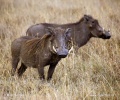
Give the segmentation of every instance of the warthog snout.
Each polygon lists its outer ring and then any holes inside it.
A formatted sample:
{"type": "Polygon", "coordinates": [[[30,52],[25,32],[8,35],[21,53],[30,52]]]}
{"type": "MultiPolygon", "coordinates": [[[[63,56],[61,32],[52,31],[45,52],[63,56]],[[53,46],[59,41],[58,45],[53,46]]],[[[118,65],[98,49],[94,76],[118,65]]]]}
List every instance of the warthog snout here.
{"type": "Polygon", "coordinates": [[[69,50],[68,52],[68,49],[63,49],[65,50],[58,51],[57,53],[61,58],[65,58],[68,54],[69,50]]]}
{"type": "Polygon", "coordinates": [[[105,33],[106,39],[110,39],[111,37],[110,31],[108,31],[105,33]]]}
{"type": "Polygon", "coordinates": [[[103,39],[110,39],[111,37],[110,31],[103,30],[105,31],[103,33],[100,37],[103,39]]]}
{"type": "Polygon", "coordinates": [[[68,54],[69,50],[65,48],[55,48],[53,45],[53,49],[60,58],[65,58],[68,54]]]}

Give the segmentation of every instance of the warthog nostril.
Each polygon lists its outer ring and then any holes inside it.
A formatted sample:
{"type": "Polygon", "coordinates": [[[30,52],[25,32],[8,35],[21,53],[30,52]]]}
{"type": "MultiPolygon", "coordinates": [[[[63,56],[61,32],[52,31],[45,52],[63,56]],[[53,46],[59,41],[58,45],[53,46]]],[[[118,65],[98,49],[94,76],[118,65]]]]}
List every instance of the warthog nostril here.
{"type": "Polygon", "coordinates": [[[59,57],[64,58],[67,56],[69,51],[66,49],[65,50],[59,51],[57,53],[59,57]]]}
{"type": "Polygon", "coordinates": [[[107,34],[108,35],[105,34],[101,34],[103,35],[99,36],[99,38],[106,39],[110,39],[111,37],[111,35],[107,34]]]}
{"type": "Polygon", "coordinates": [[[60,58],[64,58],[68,55],[59,55],[60,58]]]}
{"type": "Polygon", "coordinates": [[[110,39],[111,37],[111,35],[107,36],[106,35],[106,39],[110,39]]]}
{"type": "Polygon", "coordinates": [[[106,35],[106,39],[110,39],[111,35],[109,30],[105,32],[107,33],[104,35],[106,35]]]}

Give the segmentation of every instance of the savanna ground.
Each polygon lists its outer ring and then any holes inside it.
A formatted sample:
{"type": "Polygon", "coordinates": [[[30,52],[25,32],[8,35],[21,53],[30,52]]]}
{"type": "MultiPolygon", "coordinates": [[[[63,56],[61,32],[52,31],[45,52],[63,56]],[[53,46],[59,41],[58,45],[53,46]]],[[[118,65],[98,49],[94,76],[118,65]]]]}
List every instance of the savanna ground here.
{"type": "MultiPolygon", "coordinates": [[[[62,100],[120,100],[120,1],[118,0],[0,0],[0,99],[3,100],[62,100]],[[80,48],[77,54],[72,53],[65,59],[61,60],[56,69],[52,79],[50,83],[44,82],[43,84],[39,79],[37,69],[30,68],[24,73],[22,78],[18,78],[16,72],[16,75],[12,77],[10,73],[11,67],[11,53],[10,49],[11,43],[14,39],[24,35],[28,27],[34,24],[44,22],[57,23],[62,24],[66,23],[75,22],[79,20],[84,14],[88,14],[99,20],[101,26],[106,29],[110,29],[113,37],[109,40],[105,40],[93,38],[84,46],[80,48]]],[[[47,73],[47,66],[45,69],[47,73]]]]}

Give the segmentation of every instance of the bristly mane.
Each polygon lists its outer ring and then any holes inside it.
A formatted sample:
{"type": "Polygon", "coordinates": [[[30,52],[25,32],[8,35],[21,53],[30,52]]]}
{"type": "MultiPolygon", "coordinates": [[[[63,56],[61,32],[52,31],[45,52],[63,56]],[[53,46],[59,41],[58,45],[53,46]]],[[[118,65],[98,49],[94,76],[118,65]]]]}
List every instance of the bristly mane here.
{"type": "Polygon", "coordinates": [[[43,38],[35,38],[27,41],[25,44],[26,48],[25,46],[26,50],[25,50],[27,54],[28,51],[31,55],[33,52],[33,54],[39,49],[41,52],[45,46],[45,43],[47,40],[51,35],[52,34],[45,34],[45,35],[41,37],[43,38]],[[40,46],[40,50],[39,48],[40,46]]]}
{"type": "MultiPolygon", "coordinates": [[[[81,19],[74,23],[69,23],[70,26],[71,25],[77,25],[81,23],[82,21],[83,23],[84,18],[82,17],[81,19]]],[[[68,24],[64,24],[64,26],[68,25],[68,24]]]]}
{"type": "MultiPolygon", "coordinates": [[[[80,20],[75,23],[72,24],[78,24],[84,21],[84,17],[83,16],[80,20]]],[[[85,15],[90,19],[92,19],[92,16],[88,15],[85,15]]]]}
{"type": "Polygon", "coordinates": [[[83,22],[84,18],[82,17],[80,20],[73,24],[81,24],[79,23],[83,22]]]}
{"type": "Polygon", "coordinates": [[[68,25],[77,25],[81,23],[84,19],[84,17],[81,18],[81,19],[74,23],[61,24],[57,24],[51,23],[53,24],[49,23],[43,23],[37,24],[35,25],[40,25],[41,24],[47,26],[54,26],[52,27],[56,26],[59,27],[59,25],[65,26],[68,25]]]}

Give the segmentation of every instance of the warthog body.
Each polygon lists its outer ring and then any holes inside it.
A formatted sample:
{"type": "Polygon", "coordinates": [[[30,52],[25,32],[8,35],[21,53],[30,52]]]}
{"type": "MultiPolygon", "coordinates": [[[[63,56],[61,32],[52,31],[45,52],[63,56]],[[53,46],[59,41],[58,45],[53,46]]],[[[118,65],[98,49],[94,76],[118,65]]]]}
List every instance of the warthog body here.
{"type": "Polygon", "coordinates": [[[34,25],[33,25],[30,27],[28,29],[26,33],[28,36],[39,37],[43,36],[45,32],[45,28],[50,27],[56,28],[57,27],[65,28],[65,29],[69,27],[70,28],[72,29],[72,36],[71,34],[73,41],[73,43],[79,47],[83,46],[84,45],[89,41],[91,37],[95,37],[105,39],[109,39],[111,36],[109,32],[109,31],[104,30],[100,25],[99,26],[98,20],[94,19],[93,17],[88,15],[84,15],[83,19],[82,17],[81,20],[75,23],[63,24],[62,25],[56,24],[42,23],[34,25]]]}
{"type": "Polygon", "coordinates": [[[40,38],[34,38],[27,36],[21,37],[13,41],[11,46],[12,58],[12,74],[13,76],[16,70],[17,66],[17,65],[20,59],[21,61],[21,65],[19,69],[18,70],[18,75],[20,76],[24,73],[28,66],[31,67],[37,68],[38,70],[39,75],[40,79],[45,79],[44,74],[44,66],[49,65],[50,65],[48,72],[48,75],[47,80],[50,80],[52,77],[52,75],[56,66],[61,59],[61,58],[65,58],[68,54],[69,48],[70,50],[71,45],[69,45],[71,40],[70,35],[70,29],[66,29],[66,30],[59,28],[57,28],[53,30],[51,29],[46,30],[49,31],[48,34],[46,34],[40,38]]]}

